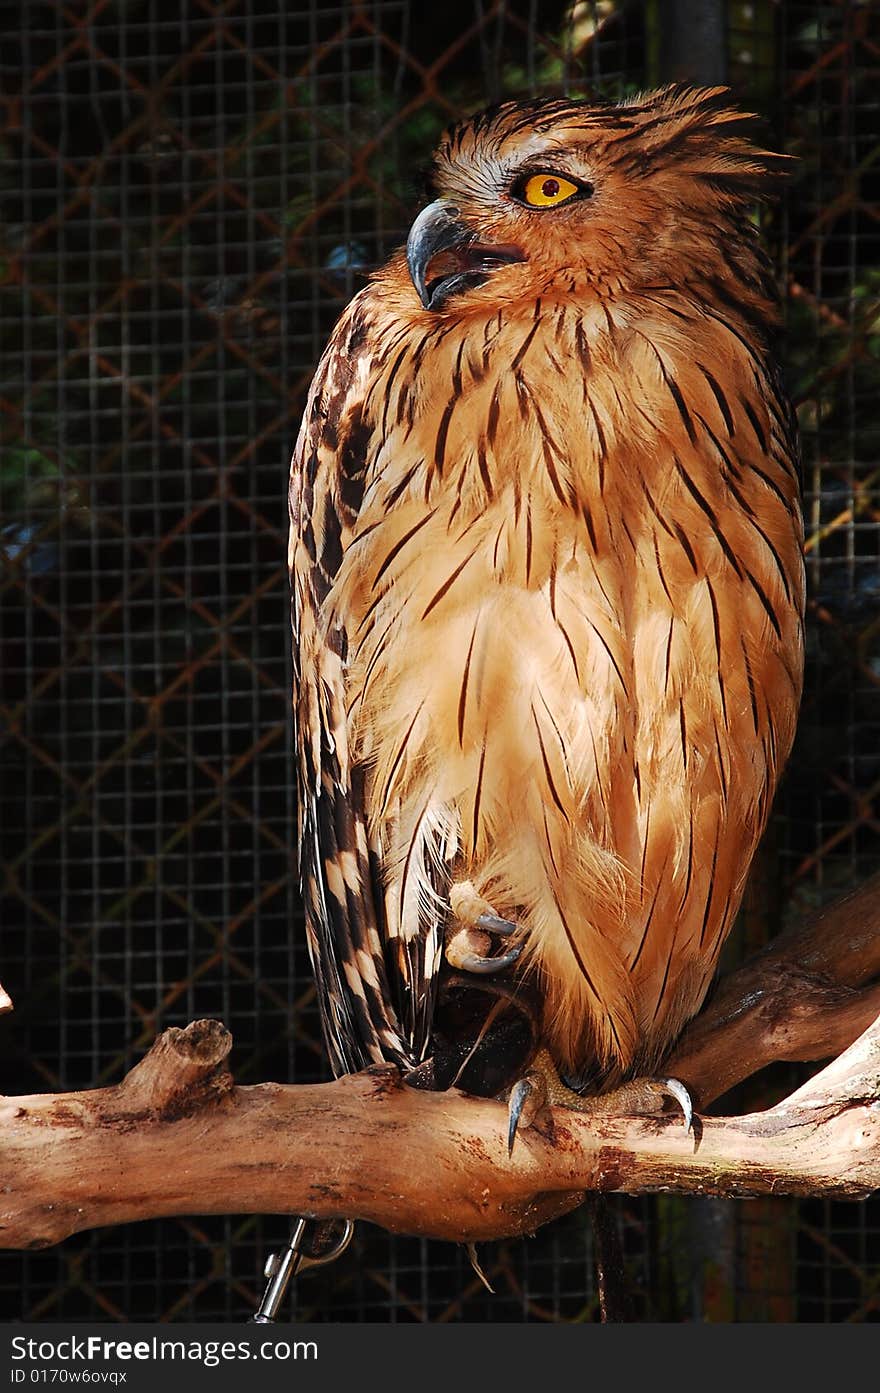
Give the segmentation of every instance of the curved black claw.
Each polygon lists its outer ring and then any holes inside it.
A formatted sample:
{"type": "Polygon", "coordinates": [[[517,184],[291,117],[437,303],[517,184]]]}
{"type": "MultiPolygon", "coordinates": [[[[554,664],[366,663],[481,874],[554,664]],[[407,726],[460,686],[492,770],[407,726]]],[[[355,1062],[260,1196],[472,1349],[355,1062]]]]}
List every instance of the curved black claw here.
{"type": "Polygon", "coordinates": [[[478,927],[487,932],[503,936],[516,932],[517,924],[491,913],[484,913],[479,916],[476,921],[478,927]]]}
{"type": "Polygon", "coordinates": [[[528,1077],[523,1077],[516,1082],[511,1090],[508,1100],[508,1155],[511,1156],[523,1110],[535,1092],[535,1087],[528,1077]]]}
{"type": "Polygon", "coordinates": [[[663,1081],[663,1086],[668,1092],[670,1096],[676,1100],[681,1108],[684,1117],[686,1132],[691,1132],[693,1125],[693,1104],[689,1093],[685,1085],[675,1078],[668,1078],[663,1081]]]}
{"type": "Polygon", "coordinates": [[[541,1111],[548,1104],[548,1080],[540,1068],[532,1068],[514,1084],[508,1097],[508,1155],[511,1155],[519,1127],[527,1128],[531,1126],[541,1111]]]}
{"type": "Polygon", "coordinates": [[[472,953],[462,953],[456,957],[455,964],[460,970],[480,975],[490,975],[500,972],[513,965],[517,960],[521,951],[521,946],[517,945],[505,954],[498,956],[483,956],[472,953]]]}

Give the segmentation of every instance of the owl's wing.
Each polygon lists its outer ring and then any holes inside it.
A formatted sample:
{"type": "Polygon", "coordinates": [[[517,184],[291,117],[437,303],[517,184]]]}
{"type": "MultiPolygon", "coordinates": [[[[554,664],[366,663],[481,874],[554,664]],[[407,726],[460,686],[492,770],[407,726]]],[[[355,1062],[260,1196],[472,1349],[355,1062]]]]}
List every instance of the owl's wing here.
{"type": "Polygon", "coordinates": [[[347,670],[349,639],[344,616],[334,612],[331,592],[346,550],[356,529],[372,436],[364,420],[364,404],[374,360],[364,291],[342,315],[313,380],[291,466],[290,505],[291,512],[290,561],[292,596],[295,737],[298,780],[300,866],[309,950],[317,985],[324,1035],[334,1074],[354,1072],[370,1064],[391,1061],[408,1070],[422,1059],[430,1034],[442,924],[436,909],[433,924],[419,924],[407,939],[389,929],[380,852],[368,829],[365,772],[349,752],[347,670]]]}

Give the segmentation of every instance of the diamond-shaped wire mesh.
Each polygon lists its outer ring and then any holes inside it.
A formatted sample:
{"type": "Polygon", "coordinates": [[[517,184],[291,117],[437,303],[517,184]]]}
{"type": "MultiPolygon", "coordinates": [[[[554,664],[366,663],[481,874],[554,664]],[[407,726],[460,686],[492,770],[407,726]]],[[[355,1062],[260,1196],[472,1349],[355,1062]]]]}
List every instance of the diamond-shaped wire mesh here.
{"type": "MultiPolygon", "coordinates": [[[[876,7],[850,0],[731,4],[715,50],[670,53],[670,1],[453,0],[431,8],[408,0],[179,0],[0,0],[0,292],[3,308],[0,420],[0,615],[2,634],[3,887],[0,974],[18,1009],[0,1023],[0,1085],[8,1093],[93,1085],[118,1079],[165,1026],[216,1015],[233,1030],[236,1078],[313,1080],[324,1073],[293,872],[285,475],[306,387],[332,321],[367,269],[398,243],[421,196],[417,172],[446,121],[499,95],[568,89],[618,96],[652,84],[682,60],[710,78],[724,69],[740,100],[769,117],[773,139],[802,159],[781,211],[767,225],[787,289],[788,373],[803,428],[810,593],[808,676],[800,736],[732,953],[756,946],[788,919],[854,884],[880,864],[880,514],[878,510],[878,192],[880,24],[876,7]]],[[[652,1319],[875,1320],[880,1293],[880,1220],[876,1206],[770,1200],[745,1204],[663,1198],[621,1202],[624,1242],[639,1316],[652,1319]]],[[[9,1319],[244,1319],[259,1297],[262,1257],[287,1232],[284,1220],[246,1217],[149,1223],[84,1235],[46,1253],[2,1257],[0,1314],[9,1319]]],[[[578,1213],[524,1241],[493,1245],[480,1255],[498,1295],[486,1294],[458,1247],[390,1237],[365,1225],[343,1261],[300,1282],[295,1313],[303,1320],[595,1320],[589,1225],[578,1213]]],[[[791,1077],[780,1070],[748,1095],[760,1104],[791,1077]]]]}

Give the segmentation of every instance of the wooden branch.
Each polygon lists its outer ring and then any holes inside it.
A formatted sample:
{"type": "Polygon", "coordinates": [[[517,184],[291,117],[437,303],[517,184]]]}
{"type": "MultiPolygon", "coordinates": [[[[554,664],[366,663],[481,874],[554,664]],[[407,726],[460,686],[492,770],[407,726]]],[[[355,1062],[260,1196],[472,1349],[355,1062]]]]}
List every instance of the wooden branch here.
{"type": "Polygon", "coordinates": [[[701,1109],[765,1066],[778,1061],[801,1062],[828,1059],[847,1047],[880,1014],[880,982],[870,982],[880,975],[880,878],[878,874],[852,892],[777,937],[768,947],[722,979],[709,1003],[688,1027],[662,1069],[685,1082],[701,1109]]]}
{"type": "Polygon", "coordinates": [[[270,1212],[367,1219],[393,1231],[466,1241],[526,1233],[579,1204],[587,1190],[672,1191],[720,1195],[807,1194],[859,1198],[880,1186],[880,982],[880,876],[783,936],[725,980],[662,1068],[686,1081],[703,1108],[736,1082],[773,1061],[838,1057],[798,1092],[768,1111],[741,1118],[699,1118],[695,1137],[674,1117],[653,1120],[587,1116],[555,1108],[518,1138],[512,1159],[507,1157],[505,1106],[457,1092],[430,1093],[408,1088],[391,1068],[374,1070],[324,1085],[235,1087],[225,1064],[232,1040],[222,1025],[208,1020],[165,1032],[120,1085],[93,1091],[0,1099],[0,1247],[40,1247],[84,1229],[163,1215],[270,1212]]]}
{"type": "Polygon", "coordinates": [[[457,1092],[431,1093],[408,1088],[393,1069],[374,1069],[324,1085],[235,1087],[225,1065],[232,1039],[217,1021],[167,1031],[120,1085],[90,1092],[10,1098],[0,1102],[0,1243],[6,1247],[39,1248],[83,1229],[157,1216],[212,1213],[271,1212],[366,1219],[393,1231],[467,1242],[527,1233],[580,1203],[586,1191],[673,1191],[717,1195],[808,1194],[859,1199],[880,1185],[880,1023],[875,1022],[845,1054],[784,1103],[759,1115],[698,1121],[697,1135],[688,1134],[677,1117],[653,1120],[584,1116],[557,1107],[518,1138],[512,1159],[507,1157],[505,1105],[457,1092]]]}

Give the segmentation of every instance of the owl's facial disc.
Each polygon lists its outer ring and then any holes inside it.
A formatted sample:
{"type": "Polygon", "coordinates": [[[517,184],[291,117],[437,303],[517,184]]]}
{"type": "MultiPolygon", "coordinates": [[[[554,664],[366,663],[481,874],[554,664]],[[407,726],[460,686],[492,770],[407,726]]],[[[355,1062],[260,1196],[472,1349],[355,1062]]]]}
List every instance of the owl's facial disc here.
{"type": "Polygon", "coordinates": [[[525,252],[517,246],[479,242],[459,218],[459,210],[444,199],[439,199],[423,209],[412,225],[406,244],[406,257],[413,283],[424,307],[432,311],[440,310],[450,296],[483,284],[498,266],[526,260],[525,252]]]}

